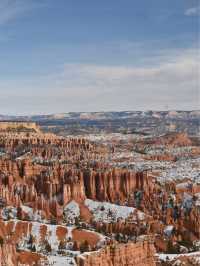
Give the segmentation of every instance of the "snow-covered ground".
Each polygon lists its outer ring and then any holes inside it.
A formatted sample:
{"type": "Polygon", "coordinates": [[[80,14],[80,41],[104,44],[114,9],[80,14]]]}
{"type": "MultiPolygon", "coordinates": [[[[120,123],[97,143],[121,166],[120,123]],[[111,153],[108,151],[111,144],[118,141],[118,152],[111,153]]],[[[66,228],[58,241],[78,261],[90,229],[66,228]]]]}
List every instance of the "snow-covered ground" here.
{"type": "Polygon", "coordinates": [[[41,212],[42,211],[35,211],[34,213],[33,208],[27,207],[29,206],[22,205],[21,207],[23,212],[25,212],[28,216],[31,221],[40,221],[38,222],[42,221],[41,212]]]}
{"type": "Polygon", "coordinates": [[[200,261],[200,251],[196,251],[198,252],[185,253],[187,254],[183,253],[185,254],[167,254],[157,253],[156,256],[160,259],[158,260],[165,261],[171,261],[178,258],[182,256],[191,257],[193,257],[200,261]]]}
{"type": "Polygon", "coordinates": [[[172,163],[167,161],[163,161],[147,160],[143,160],[145,159],[141,158],[141,154],[138,158],[133,161],[129,162],[130,161],[117,162],[113,162],[109,163],[113,166],[118,167],[127,167],[136,171],[153,170],[164,170],[171,167],[172,165],[172,163]]]}
{"type": "MultiPolygon", "coordinates": [[[[132,207],[122,206],[115,204],[114,204],[107,202],[100,202],[89,199],[84,200],[84,205],[88,207],[88,208],[94,216],[94,220],[98,222],[103,222],[108,223],[113,222],[117,222],[119,219],[124,220],[130,217],[132,217],[134,221],[138,218],[140,220],[144,220],[145,216],[144,213],[132,207]]],[[[64,208],[64,213],[66,222],[69,224],[74,225],[75,223],[75,219],[80,217],[80,211],[79,204],[73,200],[71,202],[67,204],[64,208]]]]}
{"type": "Polygon", "coordinates": [[[57,255],[47,255],[49,256],[45,258],[47,259],[43,259],[40,261],[40,265],[43,266],[75,266],[77,265],[73,256],[73,254],[70,254],[70,253],[65,256],[57,255]]]}
{"type": "Polygon", "coordinates": [[[12,219],[16,219],[17,217],[17,208],[10,206],[6,206],[8,207],[3,208],[1,214],[3,219],[5,220],[12,219]]]}
{"type": "Polygon", "coordinates": [[[158,181],[162,183],[172,181],[180,181],[185,179],[189,179],[194,183],[200,183],[200,157],[193,159],[182,159],[175,162],[163,161],[145,160],[141,158],[139,158],[133,162],[128,162],[126,161],[114,163],[112,161],[111,164],[116,166],[119,167],[128,167],[137,171],[150,170],[158,170],[160,173],[158,177],[157,178],[158,181]]]}
{"type": "Polygon", "coordinates": [[[129,160],[117,161],[116,163],[115,159],[125,158],[127,154],[126,153],[117,156],[115,154],[110,162],[111,167],[112,166],[119,167],[127,167],[136,171],[152,170],[156,170],[160,172],[159,176],[157,178],[158,181],[162,183],[170,181],[180,181],[184,179],[189,179],[193,182],[196,183],[200,183],[200,157],[194,158],[195,159],[188,158],[180,159],[176,162],[166,161],[149,160],[145,160],[141,154],[132,154],[132,156],[129,156],[129,160]],[[135,157],[134,161],[132,158],[135,157]]]}
{"type": "Polygon", "coordinates": [[[158,146],[148,146],[144,148],[145,153],[149,154],[150,155],[156,155],[167,154],[171,154],[177,156],[177,155],[181,156],[182,155],[187,156],[185,155],[190,155],[192,151],[197,150],[197,147],[195,146],[186,146],[182,147],[168,148],[166,146],[162,145],[158,146]]]}
{"type": "Polygon", "coordinates": [[[78,203],[76,201],[72,200],[71,202],[67,204],[64,208],[64,214],[66,223],[71,224],[75,224],[75,219],[79,217],[80,215],[80,209],[78,203]]]}
{"type": "MultiPolygon", "coordinates": [[[[21,240],[19,242],[19,248],[23,249],[27,249],[28,248],[27,243],[31,235],[32,235],[34,240],[33,243],[35,247],[37,252],[41,252],[44,248],[43,243],[41,237],[41,230],[42,226],[45,226],[46,228],[46,235],[45,240],[47,240],[51,247],[53,255],[54,253],[55,255],[58,250],[59,245],[60,241],[58,240],[56,232],[58,226],[56,225],[44,224],[36,222],[32,222],[29,224],[29,228],[26,236],[22,236],[21,240]],[[32,227],[31,225],[32,223],[32,227]]],[[[28,223],[26,222],[20,221],[20,223],[28,223]]]]}
{"type": "Polygon", "coordinates": [[[195,204],[196,206],[200,206],[200,193],[196,193],[195,196],[197,198],[195,204]]]}
{"type": "Polygon", "coordinates": [[[139,220],[143,220],[145,217],[144,213],[132,207],[122,206],[116,204],[112,204],[107,202],[100,202],[89,199],[86,199],[84,203],[89,209],[92,213],[96,222],[105,222],[103,223],[117,222],[119,219],[124,220],[128,218],[133,216],[133,219],[136,219],[138,217],[139,220]]]}
{"type": "Polygon", "coordinates": [[[171,236],[172,232],[174,228],[174,226],[173,225],[169,225],[165,227],[164,230],[165,235],[170,236],[171,236]]]}
{"type": "Polygon", "coordinates": [[[94,142],[105,143],[110,143],[112,141],[119,141],[123,140],[126,141],[131,139],[138,140],[144,138],[142,135],[136,134],[131,134],[113,133],[104,133],[106,134],[100,133],[102,134],[89,134],[86,136],[83,137],[89,140],[94,142]]]}
{"type": "Polygon", "coordinates": [[[48,260],[49,266],[73,266],[77,265],[73,257],[67,256],[48,256],[48,260]]]}
{"type": "Polygon", "coordinates": [[[172,162],[171,167],[167,167],[166,170],[162,171],[158,179],[160,182],[167,181],[182,180],[187,178],[194,182],[199,183],[200,183],[200,156],[199,158],[193,159],[184,160],[180,160],[175,163],[173,163],[172,162]]]}
{"type": "MultiPolygon", "coordinates": [[[[32,221],[36,221],[40,222],[42,221],[41,212],[42,211],[33,211],[33,208],[27,207],[29,206],[21,205],[20,207],[23,213],[24,212],[27,216],[28,220],[32,221]]],[[[1,213],[4,220],[13,219],[17,219],[17,214],[18,212],[16,207],[8,206],[3,208],[1,213]]]]}

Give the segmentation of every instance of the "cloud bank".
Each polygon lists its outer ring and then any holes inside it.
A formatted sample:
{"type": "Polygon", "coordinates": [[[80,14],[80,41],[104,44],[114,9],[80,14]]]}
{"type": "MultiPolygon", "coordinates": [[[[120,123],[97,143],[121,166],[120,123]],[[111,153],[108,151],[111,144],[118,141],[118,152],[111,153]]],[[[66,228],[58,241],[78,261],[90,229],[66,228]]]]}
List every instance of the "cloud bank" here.
{"type": "Polygon", "coordinates": [[[66,63],[58,73],[51,73],[47,76],[38,77],[34,80],[25,79],[18,82],[18,89],[13,81],[7,81],[1,82],[0,86],[2,103],[1,106],[1,112],[5,112],[10,109],[10,113],[16,113],[20,114],[29,113],[33,114],[74,111],[127,110],[140,110],[155,109],[160,110],[166,109],[166,106],[171,109],[199,109],[199,69],[197,52],[194,48],[175,55],[170,54],[163,56],[158,64],[158,58],[156,58],[155,63],[147,67],[116,65],[115,66],[91,64],[76,64],[66,63]],[[14,104],[15,110],[12,109],[14,104]]]}

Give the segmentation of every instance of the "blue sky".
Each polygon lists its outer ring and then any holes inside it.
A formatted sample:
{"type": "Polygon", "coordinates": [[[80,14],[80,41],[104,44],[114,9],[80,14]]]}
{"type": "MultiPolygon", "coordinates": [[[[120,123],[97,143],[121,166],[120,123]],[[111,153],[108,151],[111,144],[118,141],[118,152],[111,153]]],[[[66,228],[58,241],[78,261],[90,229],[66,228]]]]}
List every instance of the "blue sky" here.
{"type": "Polygon", "coordinates": [[[73,111],[142,110],[154,109],[159,110],[168,108],[173,109],[197,109],[199,104],[198,91],[198,20],[200,12],[200,0],[175,0],[171,1],[151,0],[100,0],[0,0],[0,114],[30,114],[57,113],[73,111]]]}

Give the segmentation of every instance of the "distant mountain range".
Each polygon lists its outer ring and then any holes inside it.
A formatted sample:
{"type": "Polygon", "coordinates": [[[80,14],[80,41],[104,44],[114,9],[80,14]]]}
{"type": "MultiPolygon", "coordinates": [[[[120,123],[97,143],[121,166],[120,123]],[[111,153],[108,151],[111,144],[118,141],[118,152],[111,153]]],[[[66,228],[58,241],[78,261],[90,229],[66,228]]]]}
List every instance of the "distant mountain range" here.
{"type": "Polygon", "coordinates": [[[192,111],[132,111],[110,112],[72,112],[46,115],[24,116],[14,116],[0,115],[0,121],[28,121],[35,122],[45,131],[55,133],[61,135],[68,135],[72,134],[75,135],[95,133],[135,133],[155,135],[159,134],[163,134],[167,132],[184,132],[196,136],[200,134],[200,110],[192,111]]]}
{"type": "Polygon", "coordinates": [[[0,115],[0,120],[7,121],[13,120],[28,121],[35,121],[37,122],[47,120],[77,119],[82,120],[94,120],[115,119],[123,119],[141,117],[145,117],[166,118],[180,118],[184,119],[191,118],[200,118],[200,110],[184,111],[176,111],[170,110],[172,111],[124,111],[116,112],[118,111],[106,112],[76,112],[60,113],[45,115],[22,116],[4,115],[0,115]]]}

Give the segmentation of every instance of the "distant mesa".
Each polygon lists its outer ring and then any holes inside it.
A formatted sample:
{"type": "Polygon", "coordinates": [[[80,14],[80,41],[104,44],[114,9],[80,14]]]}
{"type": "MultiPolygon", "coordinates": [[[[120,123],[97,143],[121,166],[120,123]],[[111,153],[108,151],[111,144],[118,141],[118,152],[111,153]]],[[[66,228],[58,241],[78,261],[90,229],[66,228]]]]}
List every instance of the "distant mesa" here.
{"type": "Polygon", "coordinates": [[[14,132],[12,131],[21,132],[40,132],[40,129],[38,125],[34,122],[15,121],[14,121],[0,121],[0,131],[9,131],[14,132]]]}

